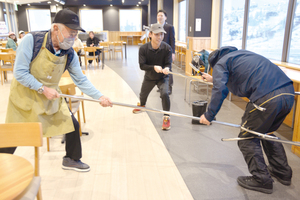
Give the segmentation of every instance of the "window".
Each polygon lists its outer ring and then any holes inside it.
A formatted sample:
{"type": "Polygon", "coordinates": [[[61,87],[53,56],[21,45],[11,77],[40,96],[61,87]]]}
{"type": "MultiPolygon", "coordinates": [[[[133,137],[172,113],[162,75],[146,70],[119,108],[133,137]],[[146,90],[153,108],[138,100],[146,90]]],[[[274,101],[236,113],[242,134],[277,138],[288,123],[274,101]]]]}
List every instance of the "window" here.
{"type": "Polygon", "coordinates": [[[277,0],[251,0],[250,3],[248,23],[247,36],[247,42],[246,49],[255,52],[264,56],[270,59],[281,60],[282,54],[284,35],[286,22],[288,3],[287,1],[277,0]]]}
{"type": "Polygon", "coordinates": [[[245,1],[237,0],[224,0],[223,8],[222,25],[222,27],[221,46],[234,46],[238,48],[238,49],[242,48],[243,25],[244,19],[244,13],[245,1]]]}
{"type": "Polygon", "coordinates": [[[94,10],[90,10],[82,9],[81,11],[80,9],[80,13],[81,27],[86,31],[93,31],[98,32],[103,31],[103,19],[102,10],[100,9],[94,10]]]}
{"type": "Polygon", "coordinates": [[[295,13],[293,21],[292,31],[290,47],[288,62],[294,63],[296,64],[300,64],[300,0],[298,0],[296,6],[295,13]]]}
{"type": "Polygon", "coordinates": [[[29,24],[29,31],[34,31],[49,30],[51,27],[51,20],[50,9],[27,9],[28,18],[29,24]]]}
{"type": "Polygon", "coordinates": [[[121,9],[119,10],[120,24],[120,31],[133,31],[131,32],[141,31],[142,29],[142,18],[141,20],[142,14],[140,9],[134,9],[128,10],[121,9]]]}
{"type": "Polygon", "coordinates": [[[180,2],[179,3],[179,13],[178,17],[179,21],[179,31],[178,35],[179,41],[184,42],[186,42],[186,2],[185,0],[180,2]]]}

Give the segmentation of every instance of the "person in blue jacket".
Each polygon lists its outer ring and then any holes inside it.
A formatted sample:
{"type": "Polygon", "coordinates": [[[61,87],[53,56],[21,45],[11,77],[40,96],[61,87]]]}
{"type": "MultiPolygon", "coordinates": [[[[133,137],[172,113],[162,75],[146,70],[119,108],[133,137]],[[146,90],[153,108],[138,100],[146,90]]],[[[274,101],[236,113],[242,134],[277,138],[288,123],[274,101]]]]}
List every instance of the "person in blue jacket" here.
{"type": "MultiPolygon", "coordinates": [[[[209,125],[219,111],[224,100],[230,92],[235,95],[241,97],[246,97],[250,100],[247,105],[242,120],[241,126],[262,133],[270,133],[276,131],[292,108],[294,101],[294,92],[293,83],[280,68],[264,57],[255,53],[245,50],[239,50],[235,47],[227,46],[213,51],[209,56],[209,62],[213,70],[212,78],[208,73],[203,75],[208,81],[213,82],[211,101],[206,112],[200,117],[200,123],[209,125]]],[[[273,180],[271,176],[275,177],[279,182],[285,185],[291,185],[292,170],[288,163],[285,151],[281,143],[253,138],[255,139],[239,140],[238,145],[248,166],[248,169],[252,176],[239,176],[237,179],[238,184],[245,188],[266,193],[273,193],[273,180]],[[269,166],[266,165],[264,158],[262,149],[263,149],[269,162],[269,166]]],[[[243,138],[253,135],[242,130],[238,137],[243,138]]]]}

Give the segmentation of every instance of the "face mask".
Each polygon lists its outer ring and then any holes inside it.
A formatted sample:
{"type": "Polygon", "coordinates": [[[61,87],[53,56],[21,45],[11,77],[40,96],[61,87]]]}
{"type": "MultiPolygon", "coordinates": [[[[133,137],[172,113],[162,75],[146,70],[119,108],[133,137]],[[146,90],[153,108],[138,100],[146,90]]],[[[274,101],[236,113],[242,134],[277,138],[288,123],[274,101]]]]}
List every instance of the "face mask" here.
{"type": "Polygon", "coordinates": [[[59,43],[59,47],[64,50],[68,50],[69,49],[73,46],[74,42],[74,39],[72,38],[65,38],[61,31],[59,27],[58,27],[64,39],[63,38],[63,42],[59,42],[61,41],[59,39],[57,35],[57,38],[59,43]]]}

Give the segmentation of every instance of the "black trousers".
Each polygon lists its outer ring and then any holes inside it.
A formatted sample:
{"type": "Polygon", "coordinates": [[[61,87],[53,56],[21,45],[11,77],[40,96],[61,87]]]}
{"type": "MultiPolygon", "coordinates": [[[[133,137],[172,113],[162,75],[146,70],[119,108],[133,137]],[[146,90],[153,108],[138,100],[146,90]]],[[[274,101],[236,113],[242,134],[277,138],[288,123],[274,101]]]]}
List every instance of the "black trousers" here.
{"type": "MultiPolygon", "coordinates": [[[[288,94],[294,94],[294,89],[292,84],[289,85],[276,90],[268,94],[254,102],[257,105],[267,109],[264,111],[257,110],[251,102],[248,103],[244,114],[242,118],[242,126],[249,129],[262,133],[269,133],[277,130],[284,120],[292,108],[294,101],[294,96],[288,94]]],[[[257,139],[253,139],[251,140],[246,140],[238,141],[238,145],[248,166],[248,170],[258,182],[265,184],[273,181],[267,169],[263,154],[263,150],[264,150],[270,165],[277,176],[287,178],[292,178],[292,170],[288,163],[285,151],[283,147],[282,143],[257,139]]],[[[241,131],[238,137],[248,137],[254,135],[244,132],[246,131],[241,131]]]]}
{"type": "MultiPolygon", "coordinates": [[[[99,58],[100,52],[101,54],[100,50],[96,50],[95,52],[95,55],[98,63],[100,61],[99,58]]],[[[93,52],[89,52],[89,56],[93,56],[94,54],[93,52]]],[[[88,60],[89,63],[92,63],[94,61],[92,60],[88,60]]]]}
{"type": "Polygon", "coordinates": [[[169,87],[172,88],[173,84],[174,80],[173,82],[173,74],[169,74],[169,87]]]}
{"type": "MultiPolygon", "coordinates": [[[[67,134],[66,135],[65,147],[66,153],[66,157],[69,157],[75,160],[79,160],[82,156],[82,152],[80,136],[79,131],[79,124],[77,120],[72,113],[72,119],[74,126],[75,130],[74,131],[67,134]]],[[[12,147],[10,148],[0,148],[0,153],[8,153],[13,154],[15,151],[17,147],[12,147]]]]}
{"type": "Polygon", "coordinates": [[[145,78],[144,78],[141,89],[140,96],[140,102],[141,106],[144,106],[146,103],[149,94],[155,86],[156,84],[160,91],[160,97],[162,100],[162,104],[163,110],[168,111],[170,110],[170,100],[168,92],[169,90],[169,77],[165,77],[165,78],[158,80],[148,80],[145,78]]]}

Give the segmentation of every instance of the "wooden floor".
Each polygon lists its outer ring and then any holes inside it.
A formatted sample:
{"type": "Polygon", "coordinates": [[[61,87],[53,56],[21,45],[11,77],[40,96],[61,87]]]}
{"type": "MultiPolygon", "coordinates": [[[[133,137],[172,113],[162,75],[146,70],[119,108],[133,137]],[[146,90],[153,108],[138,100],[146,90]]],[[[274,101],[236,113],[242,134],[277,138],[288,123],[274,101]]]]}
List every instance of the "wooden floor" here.
{"type": "MultiPolygon", "coordinates": [[[[65,154],[64,148],[64,144],[61,144],[61,137],[55,137],[50,139],[50,152],[46,152],[46,141],[44,138],[44,146],[40,148],[41,154],[40,159],[42,183],[42,194],[44,200],[76,200],[99,199],[104,200],[108,199],[113,200],[151,200],[175,200],[179,199],[186,200],[193,199],[188,189],[176,167],[150,119],[147,113],[133,114],[132,109],[116,106],[112,108],[103,108],[97,103],[89,102],[85,102],[85,110],[87,122],[82,125],[82,131],[89,132],[88,136],[82,136],[82,142],[83,154],[82,161],[90,165],[91,171],[86,173],[64,170],[61,168],[62,158],[65,154]]],[[[89,79],[103,94],[109,97],[114,101],[136,105],[138,98],[124,80],[107,66],[102,70],[92,68],[85,73],[89,79]]],[[[10,83],[12,78],[11,72],[8,76],[9,82],[0,87],[1,98],[0,117],[0,124],[5,122],[6,109],[10,83]]],[[[33,148],[19,147],[15,154],[22,156],[33,162],[33,148]]]]}

